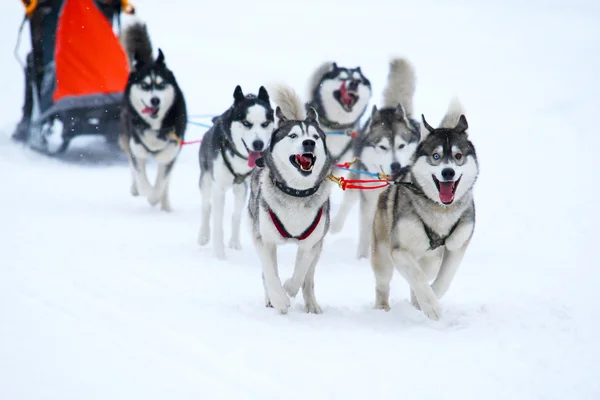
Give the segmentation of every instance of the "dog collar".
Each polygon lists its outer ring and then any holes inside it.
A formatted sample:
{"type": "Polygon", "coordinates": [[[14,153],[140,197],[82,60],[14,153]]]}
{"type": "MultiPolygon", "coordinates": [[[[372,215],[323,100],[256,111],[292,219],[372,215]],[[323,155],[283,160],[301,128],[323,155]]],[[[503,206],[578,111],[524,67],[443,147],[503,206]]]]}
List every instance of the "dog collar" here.
{"type": "Polygon", "coordinates": [[[272,178],[272,181],[275,185],[278,188],[284,193],[292,196],[301,198],[310,196],[317,192],[320,186],[320,183],[311,188],[305,190],[295,189],[288,186],[283,183],[276,180],[272,178]]]}

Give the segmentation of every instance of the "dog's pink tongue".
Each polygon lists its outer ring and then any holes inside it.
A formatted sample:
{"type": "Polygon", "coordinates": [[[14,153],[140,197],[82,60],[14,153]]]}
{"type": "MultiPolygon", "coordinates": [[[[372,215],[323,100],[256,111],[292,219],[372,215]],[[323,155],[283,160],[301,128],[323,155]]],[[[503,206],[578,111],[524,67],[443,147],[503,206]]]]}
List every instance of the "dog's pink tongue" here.
{"type": "Polygon", "coordinates": [[[349,95],[347,90],[346,87],[346,82],[342,82],[340,89],[341,99],[343,103],[347,105],[351,105],[353,101],[353,98],[349,95]]]}
{"type": "Polygon", "coordinates": [[[143,114],[151,114],[155,112],[155,109],[151,107],[147,107],[147,106],[143,108],[142,111],[143,114]]]}
{"type": "Polygon", "coordinates": [[[248,166],[252,168],[255,167],[256,164],[256,160],[261,157],[261,153],[259,152],[251,151],[248,156],[248,166]]]}
{"type": "Polygon", "coordinates": [[[297,162],[300,163],[303,169],[310,169],[312,161],[312,158],[297,154],[296,157],[297,162]]]}
{"type": "Polygon", "coordinates": [[[439,182],[439,194],[440,200],[444,203],[448,203],[452,201],[454,197],[453,189],[454,187],[454,183],[456,182],[439,182]]]}

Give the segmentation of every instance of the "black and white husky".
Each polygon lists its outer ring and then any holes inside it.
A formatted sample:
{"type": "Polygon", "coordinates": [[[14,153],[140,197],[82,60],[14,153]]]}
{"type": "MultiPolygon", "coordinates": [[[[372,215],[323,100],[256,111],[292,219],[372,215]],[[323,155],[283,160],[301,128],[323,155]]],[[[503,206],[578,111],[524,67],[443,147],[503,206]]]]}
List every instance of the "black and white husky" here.
{"type": "Polygon", "coordinates": [[[231,236],[229,247],[235,249],[241,249],[240,236],[241,215],[246,201],[247,191],[247,179],[255,167],[257,161],[268,142],[274,129],[274,115],[267,90],[261,86],[257,95],[251,94],[244,95],[242,89],[238,84],[233,93],[234,102],[232,106],[221,115],[213,119],[213,125],[204,136],[199,150],[200,174],[199,184],[202,197],[202,217],[198,240],[199,245],[206,245],[210,238],[210,220],[212,211],[213,241],[213,252],[218,259],[225,259],[223,222],[226,190],[233,189],[234,205],[231,236]]]}
{"type": "Polygon", "coordinates": [[[187,113],[185,100],[172,71],[166,66],[164,54],[159,48],[157,58],[153,60],[151,43],[145,23],[135,22],[124,29],[121,34],[121,42],[129,58],[131,70],[125,89],[121,111],[119,142],[121,149],[127,154],[132,175],[131,195],[144,195],[152,206],[160,201],[162,210],[171,211],[168,193],[170,177],[175,162],[181,148],[180,143],[184,138],[187,122],[187,113]],[[146,162],[149,157],[157,162],[158,168],[155,185],[150,185],[146,172],[146,162]]]}
{"type": "MultiPolygon", "coordinates": [[[[309,94],[308,106],[314,108],[318,114],[320,126],[325,132],[355,130],[359,127],[360,119],[366,110],[371,97],[371,83],[362,72],[360,67],[352,68],[340,67],[334,62],[325,62],[314,71],[309,81],[308,88],[309,94]]],[[[327,145],[334,163],[349,161],[352,157],[351,145],[354,139],[350,136],[327,134],[327,145]]]]}
{"type": "Polygon", "coordinates": [[[431,127],[422,115],[424,137],[415,152],[408,178],[409,182],[398,183],[387,188],[380,196],[373,225],[371,265],[376,279],[375,308],[389,310],[389,298],[390,282],[395,267],[411,286],[411,302],[430,318],[437,320],[440,316],[439,299],[447,292],[473,235],[475,223],[475,209],[472,189],[479,172],[478,162],[474,146],[468,137],[468,124],[460,103],[453,100],[438,128],[431,127]]]}
{"type": "MultiPolygon", "coordinates": [[[[416,85],[416,77],[413,67],[406,59],[399,58],[391,60],[387,84],[383,94],[383,108],[379,109],[374,105],[370,118],[355,141],[353,154],[361,160],[351,167],[355,169],[392,176],[399,173],[402,169],[408,165],[420,139],[420,127],[418,122],[413,119],[413,101],[416,85]]],[[[383,189],[360,190],[345,190],[340,209],[332,221],[331,232],[336,233],[342,230],[345,221],[356,200],[360,199],[359,228],[359,244],[357,254],[357,258],[367,258],[370,253],[371,227],[377,204],[377,200],[383,189]]],[[[347,179],[373,179],[354,173],[350,173],[347,179]]]]}
{"type": "Polygon", "coordinates": [[[324,237],[328,229],[330,204],[329,199],[332,183],[326,180],[332,165],[325,141],[325,136],[319,125],[317,112],[309,106],[305,111],[302,103],[294,91],[286,86],[279,86],[275,91],[277,127],[272,135],[269,147],[263,154],[251,179],[251,192],[248,207],[253,240],[262,264],[266,306],[274,308],[281,313],[287,313],[290,303],[290,296],[294,298],[302,286],[306,313],[322,313],[321,309],[316,300],[314,292],[314,281],[315,269],[321,254],[324,237]],[[277,246],[291,242],[298,246],[293,275],[282,285],[278,271],[277,246]]]}

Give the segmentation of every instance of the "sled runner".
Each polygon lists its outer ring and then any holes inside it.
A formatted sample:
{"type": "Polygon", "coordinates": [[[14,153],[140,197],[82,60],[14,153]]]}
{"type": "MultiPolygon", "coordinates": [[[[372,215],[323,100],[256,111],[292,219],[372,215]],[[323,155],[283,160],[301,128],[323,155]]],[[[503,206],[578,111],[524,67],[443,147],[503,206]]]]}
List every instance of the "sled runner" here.
{"type": "Polygon", "coordinates": [[[120,31],[120,17],[122,12],[133,13],[133,7],[125,0],[23,0],[26,10],[25,22],[29,21],[32,51],[28,54],[25,69],[25,92],[22,118],[13,135],[13,139],[24,142],[31,148],[49,154],[56,154],[66,150],[71,139],[78,135],[104,135],[109,142],[116,143],[118,137],[120,104],[129,71],[128,60],[115,31],[120,31]]]}

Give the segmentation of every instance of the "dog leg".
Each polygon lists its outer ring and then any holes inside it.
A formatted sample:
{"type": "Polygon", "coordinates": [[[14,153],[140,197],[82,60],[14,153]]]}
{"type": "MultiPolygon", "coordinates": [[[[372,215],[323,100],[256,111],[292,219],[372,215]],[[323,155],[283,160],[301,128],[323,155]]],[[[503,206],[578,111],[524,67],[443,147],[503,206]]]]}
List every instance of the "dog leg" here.
{"type": "Polygon", "coordinates": [[[315,254],[306,273],[303,285],[302,286],[305,305],[305,310],[307,313],[320,314],[322,313],[322,309],[317,302],[315,295],[314,288],[314,277],[317,264],[320,258],[321,253],[323,246],[323,240],[321,240],[320,243],[313,247],[315,254]]]}
{"type": "Polygon", "coordinates": [[[312,264],[317,252],[316,246],[322,246],[321,241],[317,245],[309,249],[305,249],[299,248],[296,255],[295,265],[292,277],[286,280],[284,287],[287,293],[291,297],[295,297],[304,281],[305,281],[308,270],[312,264]]]}
{"type": "Polygon", "coordinates": [[[391,256],[398,271],[405,277],[414,293],[422,311],[431,319],[438,320],[441,314],[438,300],[433,290],[429,285],[428,280],[421,268],[419,264],[411,253],[398,249],[391,251],[391,256]]]}
{"type": "Polygon", "coordinates": [[[146,168],[146,164],[147,160],[145,159],[136,158],[136,165],[137,167],[135,171],[135,178],[136,186],[138,190],[141,195],[146,197],[150,196],[153,190],[152,186],[149,181],[147,177],[146,168]]]}
{"type": "Polygon", "coordinates": [[[269,301],[272,307],[282,314],[286,314],[290,306],[290,300],[285,291],[281,283],[278,272],[277,259],[277,250],[275,245],[261,242],[254,240],[263,268],[263,281],[269,301]]]}
{"type": "Polygon", "coordinates": [[[269,308],[273,308],[273,306],[271,303],[268,293],[268,291],[265,280],[264,273],[261,273],[262,281],[264,290],[265,300],[265,307],[269,308]]]}
{"type": "Polygon", "coordinates": [[[225,195],[226,193],[224,189],[217,184],[213,191],[213,202],[214,208],[212,214],[213,240],[213,252],[216,258],[222,260],[226,259],[225,253],[223,221],[224,217],[225,195]]]}
{"type": "Polygon", "coordinates": [[[153,206],[157,204],[162,198],[168,185],[168,182],[170,175],[174,162],[172,161],[166,164],[159,163],[158,165],[156,177],[154,187],[151,193],[148,197],[148,202],[153,206]]]}
{"type": "Polygon", "coordinates": [[[169,196],[169,190],[171,177],[171,173],[169,171],[169,173],[166,177],[165,183],[163,191],[163,194],[160,201],[161,203],[161,210],[167,212],[171,212],[172,210],[170,203],[169,196]]]}
{"type": "Polygon", "coordinates": [[[233,186],[234,200],[234,207],[232,219],[231,234],[230,242],[229,243],[229,247],[233,249],[240,250],[241,248],[240,238],[241,218],[247,194],[247,186],[244,182],[240,184],[236,184],[233,186]]]}
{"type": "Polygon", "coordinates": [[[431,286],[438,299],[442,298],[448,290],[467,249],[468,243],[456,250],[452,251],[445,249],[439,272],[431,286]]]}
{"type": "Polygon", "coordinates": [[[208,243],[210,239],[210,228],[212,185],[212,177],[207,173],[203,173],[200,178],[200,186],[199,184],[202,199],[201,212],[201,225],[198,237],[198,244],[202,246],[208,243]]]}
{"type": "Polygon", "coordinates": [[[359,238],[359,244],[357,254],[357,259],[369,258],[371,250],[371,236],[376,208],[377,202],[369,202],[370,199],[365,197],[369,195],[363,195],[360,204],[359,238]]]}
{"type": "Polygon", "coordinates": [[[376,285],[375,290],[375,304],[374,308],[389,311],[390,309],[389,303],[390,283],[393,276],[393,263],[388,254],[385,250],[385,246],[379,245],[374,248],[371,260],[371,266],[375,276],[376,285]]]}
{"type": "Polygon", "coordinates": [[[343,199],[339,211],[333,219],[330,228],[330,233],[337,233],[341,231],[344,225],[346,219],[349,213],[356,202],[359,198],[360,194],[356,191],[352,190],[344,191],[343,199]]]}

